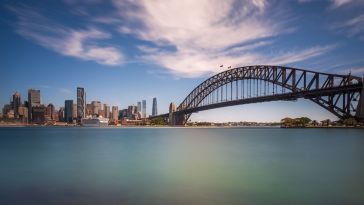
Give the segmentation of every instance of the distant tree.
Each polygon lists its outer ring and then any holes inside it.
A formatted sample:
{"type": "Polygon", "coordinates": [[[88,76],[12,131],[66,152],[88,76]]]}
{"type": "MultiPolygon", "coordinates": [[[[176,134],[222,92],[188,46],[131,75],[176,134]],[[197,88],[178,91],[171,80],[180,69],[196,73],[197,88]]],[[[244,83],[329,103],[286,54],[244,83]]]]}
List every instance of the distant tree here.
{"type": "Polygon", "coordinates": [[[281,126],[284,127],[292,127],[294,123],[294,119],[287,117],[285,119],[284,117],[281,121],[281,126]]]}
{"type": "Polygon", "coordinates": [[[315,120],[313,120],[311,124],[314,126],[318,126],[320,124],[315,120]]]}
{"type": "Polygon", "coordinates": [[[322,121],[321,120],[322,126],[327,126],[331,125],[331,120],[330,119],[327,119],[322,121]]]}
{"type": "Polygon", "coordinates": [[[150,122],[151,125],[166,125],[167,124],[163,118],[154,118],[156,119],[152,119],[150,122]]]}
{"type": "Polygon", "coordinates": [[[299,118],[299,119],[302,125],[307,126],[312,120],[310,118],[306,117],[303,117],[299,118]]]}
{"type": "Polygon", "coordinates": [[[356,118],[349,117],[351,118],[344,119],[343,124],[347,126],[355,126],[359,123],[354,119],[356,118]]]}

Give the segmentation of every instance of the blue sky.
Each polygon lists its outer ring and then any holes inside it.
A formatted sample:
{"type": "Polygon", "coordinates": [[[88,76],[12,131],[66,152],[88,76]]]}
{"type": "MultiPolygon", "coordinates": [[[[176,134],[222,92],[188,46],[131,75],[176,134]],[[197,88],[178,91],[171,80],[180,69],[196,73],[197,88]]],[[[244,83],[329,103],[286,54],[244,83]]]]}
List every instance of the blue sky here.
{"type": "MultiPolygon", "coordinates": [[[[243,1],[225,0],[187,0],[153,1],[147,0],[133,1],[65,0],[63,1],[2,1],[0,8],[0,69],[1,74],[0,89],[0,107],[9,102],[10,96],[16,91],[21,92],[24,101],[28,88],[40,89],[43,104],[53,103],[58,107],[63,105],[65,99],[76,99],[76,86],[81,86],[86,89],[88,101],[97,100],[123,108],[143,99],[147,99],[147,112],[151,113],[152,98],[157,96],[159,113],[167,112],[169,102],[180,103],[189,92],[202,81],[228,67],[263,64],[285,65],[312,70],[335,73],[364,75],[364,0],[314,0],[280,1],[250,0],[243,1]]],[[[201,112],[192,115],[192,120],[225,121],[251,120],[258,121],[277,121],[286,116],[309,116],[317,120],[335,117],[310,101],[299,100],[295,102],[274,102],[237,106],[201,112]]]]}

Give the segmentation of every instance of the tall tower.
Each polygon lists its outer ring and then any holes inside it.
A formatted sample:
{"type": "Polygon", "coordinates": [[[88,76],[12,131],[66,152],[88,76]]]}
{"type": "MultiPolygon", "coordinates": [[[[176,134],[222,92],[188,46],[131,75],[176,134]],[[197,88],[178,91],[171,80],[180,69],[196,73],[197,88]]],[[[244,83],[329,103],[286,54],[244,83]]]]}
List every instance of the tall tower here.
{"type": "Polygon", "coordinates": [[[104,113],[105,117],[104,115],[105,118],[110,118],[110,106],[109,106],[106,104],[104,104],[104,113]]]}
{"type": "Polygon", "coordinates": [[[92,115],[97,115],[99,114],[99,110],[101,110],[101,102],[99,101],[93,101],[91,102],[92,110],[92,115]]]}
{"type": "Polygon", "coordinates": [[[142,118],[146,118],[146,100],[142,100],[142,118]]]}
{"type": "Polygon", "coordinates": [[[17,118],[19,117],[19,112],[18,110],[21,105],[21,96],[19,92],[16,92],[13,96],[12,108],[14,111],[14,117],[17,118]]]}
{"type": "Polygon", "coordinates": [[[84,119],[86,112],[86,94],[84,88],[80,87],[77,87],[77,121],[80,122],[83,117],[84,119]]]}
{"type": "Polygon", "coordinates": [[[112,116],[112,121],[114,121],[117,125],[118,119],[118,115],[119,113],[118,106],[112,106],[112,113],[111,118],[112,116]]]}
{"type": "Polygon", "coordinates": [[[152,114],[152,116],[154,116],[158,115],[157,108],[157,99],[155,96],[153,99],[152,114]]]}
{"type": "Polygon", "coordinates": [[[142,105],[140,101],[138,102],[137,103],[137,112],[141,112],[142,110],[142,105]]]}
{"type": "Polygon", "coordinates": [[[40,106],[41,102],[40,97],[40,90],[29,89],[28,92],[28,117],[29,121],[32,121],[33,119],[32,112],[32,108],[36,106],[40,106]]]}
{"type": "Polygon", "coordinates": [[[65,122],[72,123],[73,121],[73,100],[65,100],[65,122]]]}

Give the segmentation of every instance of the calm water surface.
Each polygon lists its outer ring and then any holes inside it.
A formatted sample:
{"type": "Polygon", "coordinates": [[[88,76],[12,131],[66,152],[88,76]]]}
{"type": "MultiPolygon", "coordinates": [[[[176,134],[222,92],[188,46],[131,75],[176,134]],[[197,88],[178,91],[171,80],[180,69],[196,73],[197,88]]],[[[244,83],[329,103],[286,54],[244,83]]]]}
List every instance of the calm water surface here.
{"type": "Polygon", "coordinates": [[[364,130],[354,129],[282,129],[276,128],[254,129],[249,128],[235,129],[194,129],[172,128],[168,129],[150,128],[39,128],[0,128],[0,204],[26,204],[73,204],[77,205],[88,204],[198,204],[311,204],[364,204],[364,130]]]}

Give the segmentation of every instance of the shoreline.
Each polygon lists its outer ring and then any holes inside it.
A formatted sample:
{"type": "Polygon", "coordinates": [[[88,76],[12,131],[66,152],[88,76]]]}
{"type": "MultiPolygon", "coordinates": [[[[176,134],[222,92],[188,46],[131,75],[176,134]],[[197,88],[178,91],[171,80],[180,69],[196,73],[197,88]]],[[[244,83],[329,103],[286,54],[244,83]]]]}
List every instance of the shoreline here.
{"type": "Polygon", "coordinates": [[[125,126],[114,126],[116,125],[97,127],[87,127],[76,125],[33,125],[11,124],[0,124],[0,128],[15,128],[20,127],[18,128],[27,127],[42,127],[46,128],[53,127],[74,128],[72,127],[85,128],[189,128],[187,129],[196,128],[264,128],[270,128],[291,129],[336,129],[334,128],[343,129],[364,129],[364,127],[362,126],[318,126],[296,127],[292,127],[270,126],[133,126],[129,125],[125,126]]]}

